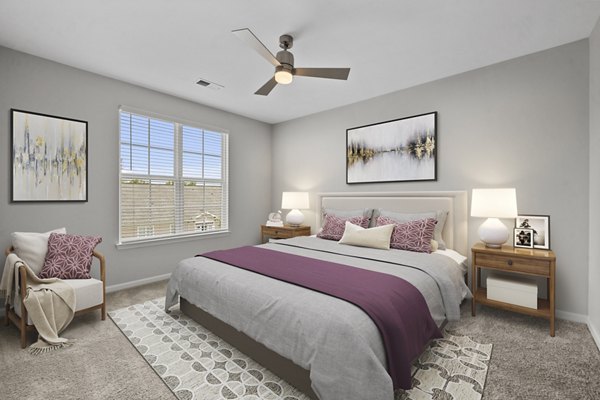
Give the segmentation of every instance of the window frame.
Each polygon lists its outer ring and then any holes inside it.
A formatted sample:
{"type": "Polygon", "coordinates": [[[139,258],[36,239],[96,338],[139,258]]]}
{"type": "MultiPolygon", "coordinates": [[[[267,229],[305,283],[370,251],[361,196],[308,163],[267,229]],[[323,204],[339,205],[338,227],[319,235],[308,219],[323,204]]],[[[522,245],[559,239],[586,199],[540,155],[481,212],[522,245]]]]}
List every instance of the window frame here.
{"type": "MultiPolygon", "coordinates": [[[[118,138],[117,142],[118,150],[118,240],[116,244],[117,248],[137,247],[148,246],[164,242],[184,241],[207,237],[226,235],[230,233],[229,206],[229,131],[220,127],[148,111],[123,105],[118,108],[118,138]],[[189,181],[208,183],[221,183],[224,198],[221,205],[221,215],[226,217],[227,223],[226,228],[212,231],[192,231],[148,237],[122,238],[122,180],[127,178],[138,179],[165,180],[173,180],[175,187],[175,200],[174,204],[175,224],[183,224],[184,209],[180,201],[183,197],[184,182],[189,181]],[[134,114],[151,119],[161,120],[175,125],[173,154],[174,162],[173,176],[157,175],[148,173],[147,175],[126,174],[122,173],[121,140],[121,113],[134,114]],[[221,179],[207,178],[187,178],[183,176],[183,125],[193,128],[220,134],[222,147],[221,152],[221,179]]],[[[150,141],[147,148],[151,146],[150,141]]]]}

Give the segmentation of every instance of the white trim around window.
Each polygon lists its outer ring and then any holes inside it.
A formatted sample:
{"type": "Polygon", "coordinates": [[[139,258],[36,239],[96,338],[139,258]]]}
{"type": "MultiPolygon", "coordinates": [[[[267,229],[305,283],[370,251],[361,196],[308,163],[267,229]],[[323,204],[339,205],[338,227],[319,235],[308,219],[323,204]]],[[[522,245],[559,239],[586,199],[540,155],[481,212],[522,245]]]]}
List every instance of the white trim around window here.
{"type": "Polygon", "coordinates": [[[159,114],[122,106],[119,110],[119,236],[118,247],[136,247],[144,244],[211,236],[228,233],[229,229],[228,199],[229,195],[228,163],[228,132],[222,129],[159,114]]]}

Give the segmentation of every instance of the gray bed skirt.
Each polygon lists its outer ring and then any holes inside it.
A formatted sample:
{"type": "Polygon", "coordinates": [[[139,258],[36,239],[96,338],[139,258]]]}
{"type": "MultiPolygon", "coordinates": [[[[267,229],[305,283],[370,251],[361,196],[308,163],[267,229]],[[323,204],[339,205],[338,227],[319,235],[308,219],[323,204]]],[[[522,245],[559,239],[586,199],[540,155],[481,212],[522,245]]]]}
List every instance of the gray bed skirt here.
{"type": "Polygon", "coordinates": [[[309,375],[309,371],[299,366],[288,359],[269,349],[262,344],[254,340],[250,337],[192,304],[184,298],[180,296],[180,308],[182,312],[245,354],[252,359],[268,369],[275,374],[304,393],[312,399],[318,400],[317,396],[312,389],[309,375]]]}

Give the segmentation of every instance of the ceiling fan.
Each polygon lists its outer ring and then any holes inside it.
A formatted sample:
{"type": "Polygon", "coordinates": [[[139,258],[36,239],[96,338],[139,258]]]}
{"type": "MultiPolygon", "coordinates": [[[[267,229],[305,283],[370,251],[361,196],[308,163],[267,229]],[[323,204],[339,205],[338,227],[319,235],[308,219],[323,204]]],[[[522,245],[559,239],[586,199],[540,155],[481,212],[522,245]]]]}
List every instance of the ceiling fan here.
{"type": "Polygon", "coordinates": [[[232,31],[236,36],[259,53],[264,58],[275,67],[275,75],[254,93],[257,95],[267,96],[277,84],[287,84],[291,83],[294,75],[301,76],[314,77],[332,79],[347,80],[351,68],[294,68],[294,57],[292,53],[288,51],[293,45],[293,37],[290,35],[282,35],[279,39],[281,49],[275,57],[258,38],[248,29],[246,28],[232,31]]]}

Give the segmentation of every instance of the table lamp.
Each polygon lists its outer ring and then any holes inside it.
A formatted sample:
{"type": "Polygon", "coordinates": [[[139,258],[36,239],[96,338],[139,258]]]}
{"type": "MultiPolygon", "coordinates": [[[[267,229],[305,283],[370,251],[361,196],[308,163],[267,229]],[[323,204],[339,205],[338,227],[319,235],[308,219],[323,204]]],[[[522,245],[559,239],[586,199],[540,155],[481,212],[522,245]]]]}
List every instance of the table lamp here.
{"type": "Polygon", "coordinates": [[[309,197],[307,192],[282,192],[282,202],[281,209],[290,209],[291,211],[287,214],[286,219],[286,223],[292,226],[300,226],[304,220],[304,216],[299,209],[309,209],[309,197]]]}
{"type": "Polygon", "coordinates": [[[508,240],[509,232],[507,228],[498,218],[517,218],[517,212],[516,190],[512,188],[500,188],[496,189],[472,189],[471,212],[471,216],[487,218],[487,220],[479,227],[478,232],[480,239],[487,247],[494,248],[499,248],[508,240]]]}

